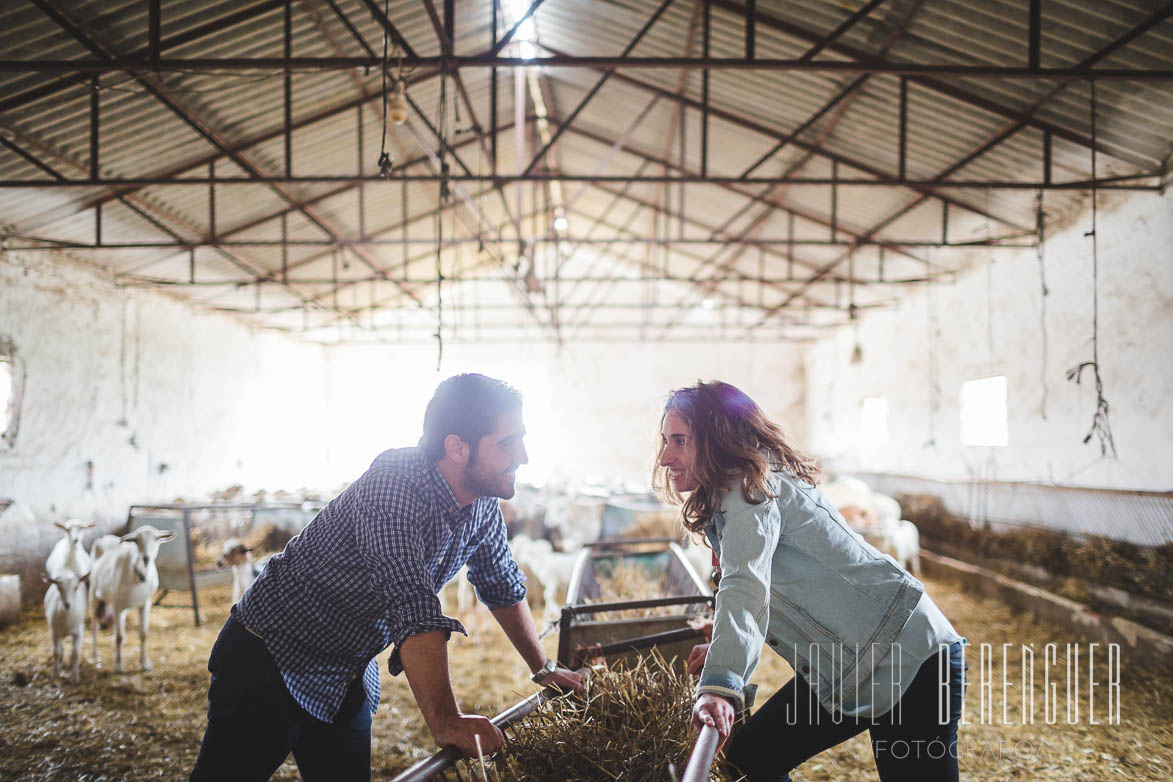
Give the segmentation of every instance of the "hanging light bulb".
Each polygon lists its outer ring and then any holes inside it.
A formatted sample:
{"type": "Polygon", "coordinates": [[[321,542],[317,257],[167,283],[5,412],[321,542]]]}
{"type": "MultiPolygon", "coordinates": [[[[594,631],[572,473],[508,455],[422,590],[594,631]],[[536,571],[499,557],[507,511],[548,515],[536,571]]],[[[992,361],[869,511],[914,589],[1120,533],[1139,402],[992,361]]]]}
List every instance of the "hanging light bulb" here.
{"type": "Polygon", "coordinates": [[[390,102],[389,111],[389,119],[395,125],[401,125],[406,121],[408,114],[408,110],[405,91],[406,87],[404,78],[399,78],[394,85],[390,102]]]}
{"type": "Polygon", "coordinates": [[[555,218],[553,224],[556,231],[565,231],[568,227],[568,221],[560,209],[555,218]]]}

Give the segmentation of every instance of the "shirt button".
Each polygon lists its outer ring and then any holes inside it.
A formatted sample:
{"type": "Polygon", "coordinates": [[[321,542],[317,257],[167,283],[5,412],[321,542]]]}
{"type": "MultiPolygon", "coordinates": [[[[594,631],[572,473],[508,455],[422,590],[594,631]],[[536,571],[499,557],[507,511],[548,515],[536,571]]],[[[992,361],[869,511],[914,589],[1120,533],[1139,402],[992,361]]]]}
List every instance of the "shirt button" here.
{"type": "Polygon", "coordinates": [[[808,665],[802,665],[801,668],[801,672],[804,674],[808,674],[810,670],[808,665]]]}

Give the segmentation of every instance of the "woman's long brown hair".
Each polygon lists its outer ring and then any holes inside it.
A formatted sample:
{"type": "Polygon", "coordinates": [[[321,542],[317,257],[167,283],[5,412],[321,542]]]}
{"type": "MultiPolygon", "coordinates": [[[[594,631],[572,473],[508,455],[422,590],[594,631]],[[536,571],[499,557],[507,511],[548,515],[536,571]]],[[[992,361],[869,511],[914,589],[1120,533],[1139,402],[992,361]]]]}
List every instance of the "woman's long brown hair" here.
{"type": "Polygon", "coordinates": [[[779,427],[768,419],[752,399],[732,385],[718,381],[706,383],[699,381],[695,386],[678,389],[670,393],[660,421],[662,432],[663,420],[669,412],[679,414],[691,428],[691,442],[695,455],[691,471],[698,485],[686,498],[672,487],[667,468],[658,465],[665,444],[660,440],[653,476],[653,487],[661,498],[673,504],[682,505],[683,524],[691,531],[700,532],[718,509],[728,487],[739,475],[742,495],[747,502],[755,503],[771,497],[768,484],[769,473],[779,465],[781,470],[793,477],[814,484],[819,479],[819,470],[814,460],[788,443],[779,427]]]}

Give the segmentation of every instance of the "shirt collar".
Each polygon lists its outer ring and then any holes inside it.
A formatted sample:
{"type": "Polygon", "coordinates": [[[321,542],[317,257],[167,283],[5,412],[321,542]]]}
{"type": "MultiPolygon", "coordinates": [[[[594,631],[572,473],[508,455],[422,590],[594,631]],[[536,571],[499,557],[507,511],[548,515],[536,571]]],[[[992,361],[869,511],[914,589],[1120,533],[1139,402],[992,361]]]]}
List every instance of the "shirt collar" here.
{"type": "Polygon", "coordinates": [[[439,501],[439,505],[443,514],[454,516],[458,516],[461,510],[454,493],[447,481],[434,462],[420,454],[425,466],[425,472],[434,491],[439,501]]]}

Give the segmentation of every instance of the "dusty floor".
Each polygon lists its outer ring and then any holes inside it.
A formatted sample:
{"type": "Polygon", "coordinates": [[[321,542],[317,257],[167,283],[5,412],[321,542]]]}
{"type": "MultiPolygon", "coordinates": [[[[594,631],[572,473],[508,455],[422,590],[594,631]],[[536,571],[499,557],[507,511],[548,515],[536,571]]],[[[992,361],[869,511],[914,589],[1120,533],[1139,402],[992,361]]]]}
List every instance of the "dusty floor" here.
{"type": "MultiPolygon", "coordinates": [[[[89,665],[87,641],[80,685],[52,677],[47,629],[38,611],[28,611],[21,623],[0,630],[0,780],[78,780],[185,779],[197,751],[203,728],[207,681],[206,656],[228,611],[229,589],[201,591],[204,624],[195,629],[185,593],[171,593],[152,613],[150,648],[155,670],[147,675],[138,671],[137,630],[132,627],[125,655],[132,672],[119,675],[112,671],[109,633],[102,636],[103,667],[89,665]]],[[[1043,724],[1042,650],[1045,643],[1059,643],[1058,705],[1065,709],[1064,644],[1074,640],[1059,627],[1034,624],[997,603],[961,593],[945,582],[928,582],[928,589],[970,644],[969,658],[971,687],[959,747],[963,778],[974,780],[1040,779],[1049,780],[1173,779],[1173,685],[1123,660],[1119,725],[1106,725],[1106,686],[1096,690],[1095,718],[1103,724],[1089,723],[1084,670],[1078,724],[1043,724]],[[1011,690],[1010,725],[1002,724],[1002,643],[1015,644],[1005,675],[1012,682],[1019,682],[1018,644],[1036,644],[1035,690],[1038,694],[1035,724],[1022,726],[1017,707],[1020,689],[1011,690]],[[991,710],[994,724],[983,724],[979,714],[978,647],[983,642],[995,648],[991,710]]],[[[489,616],[481,613],[472,638],[456,640],[450,655],[457,694],[465,710],[493,714],[533,691],[527,672],[489,616]]],[[[384,666],[384,690],[374,728],[374,778],[384,780],[433,751],[404,679],[387,676],[384,666]]],[[[797,780],[875,780],[866,734],[811,759],[792,776],[797,780]]],[[[766,697],[791,676],[787,665],[768,651],[755,676],[766,697]]],[[[296,768],[290,760],[274,779],[297,780],[296,768]]],[[[1106,681],[1099,648],[1096,681],[1106,681]]],[[[545,639],[552,652],[556,637],[545,639]]]]}

